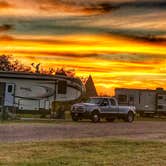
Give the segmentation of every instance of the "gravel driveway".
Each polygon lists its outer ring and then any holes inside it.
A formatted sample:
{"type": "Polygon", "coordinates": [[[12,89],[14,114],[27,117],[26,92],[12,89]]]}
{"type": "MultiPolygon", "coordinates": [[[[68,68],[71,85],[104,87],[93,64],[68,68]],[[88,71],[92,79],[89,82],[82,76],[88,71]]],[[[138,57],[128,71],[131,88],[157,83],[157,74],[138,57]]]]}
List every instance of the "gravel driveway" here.
{"type": "Polygon", "coordinates": [[[73,122],[56,123],[46,124],[48,123],[38,124],[19,123],[13,124],[0,124],[0,142],[13,142],[26,141],[55,140],[66,139],[77,138],[108,137],[136,139],[147,140],[155,140],[166,141],[166,122],[164,121],[157,121],[159,122],[153,121],[135,121],[137,122],[129,123],[120,122],[108,123],[104,122],[102,123],[98,123],[96,124],[88,122],[84,122],[72,123],[73,122]]]}

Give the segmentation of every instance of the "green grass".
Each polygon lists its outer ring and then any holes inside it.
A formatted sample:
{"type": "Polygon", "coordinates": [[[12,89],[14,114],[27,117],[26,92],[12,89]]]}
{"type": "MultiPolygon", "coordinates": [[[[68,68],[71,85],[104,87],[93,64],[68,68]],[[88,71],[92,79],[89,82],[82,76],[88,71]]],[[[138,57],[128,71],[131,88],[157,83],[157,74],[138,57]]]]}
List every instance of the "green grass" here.
{"type": "Polygon", "coordinates": [[[132,141],[121,140],[99,139],[94,139],[65,140],[59,141],[51,142],[42,142],[20,143],[16,143],[0,144],[0,165],[9,166],[66,166],[113,166],[166,166],[166,143],[156,142],[132,141]]]}

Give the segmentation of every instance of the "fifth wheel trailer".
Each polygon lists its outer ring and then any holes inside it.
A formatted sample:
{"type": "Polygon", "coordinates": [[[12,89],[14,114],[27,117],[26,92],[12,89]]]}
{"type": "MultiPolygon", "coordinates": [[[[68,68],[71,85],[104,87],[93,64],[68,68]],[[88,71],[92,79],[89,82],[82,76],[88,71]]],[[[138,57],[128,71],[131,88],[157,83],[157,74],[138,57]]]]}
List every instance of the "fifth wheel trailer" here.
{"type": "Polygon", "coordinates": [[[52,102],[55,101],[63,101],[61,102],[70,101],[76,100],[80,98],[81,98],[84,93],[85,89],[80,79],[76,78],[72,78],[67,76],[57,75],[47,75],[35,73],[13,72],[0,72],[0,107],[6,107],[11,110],[15,110],[20,113],[34,113],[49,112],[52,106],[52,102]]]}
{"type": "Polygon", "coordinates": [[[134,89],[120,88],[116,88],[115,91],[115,97],[117,98],[120,105],[133,105],[136,107],[136,111],[140,114],[142,115],[155,114],[159,114],[166,115],[166,92],[165,90],[161,88],[157,88],[156,90],[142,89],[134,89]]]}

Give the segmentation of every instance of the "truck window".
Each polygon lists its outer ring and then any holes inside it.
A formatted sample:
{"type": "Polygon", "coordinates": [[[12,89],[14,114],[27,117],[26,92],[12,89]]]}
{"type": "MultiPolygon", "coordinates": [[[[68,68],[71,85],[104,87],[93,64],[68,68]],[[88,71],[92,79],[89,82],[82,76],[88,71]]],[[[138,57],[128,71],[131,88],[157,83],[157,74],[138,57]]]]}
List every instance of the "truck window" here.
{"type": "Polygon", "coordinates": [[[102,104],[101,102],[101,106],[108,106],[109,104],[109,103],[108,99],[103,99],[102,104]]]}
{"type": "Polygon", "coordinates": [[[110,99],[110,102],[112,106],[116,106],[116,103],[114,99],[110,99]]]}
{"type": "Polygon", "coordinates": [[[100,98],[91,98],[86,101],[87,103],[96,104],[101,104],[102,103],[102,99],[100,98]]]}

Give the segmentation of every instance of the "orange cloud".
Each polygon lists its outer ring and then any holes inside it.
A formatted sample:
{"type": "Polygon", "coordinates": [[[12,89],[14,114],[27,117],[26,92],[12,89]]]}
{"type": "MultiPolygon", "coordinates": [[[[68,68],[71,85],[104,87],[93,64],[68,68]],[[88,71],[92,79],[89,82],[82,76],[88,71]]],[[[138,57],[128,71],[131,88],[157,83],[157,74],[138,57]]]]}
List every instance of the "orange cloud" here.
{"type": "MultiPolygon", "coordinates": [[[[113,53],[130,53],[137,54],[135,53],[144,54],[153,54],[157,56],[159,55],[166,56],[166,51],[165,44],[160,45],[159,43],[155,44],[150,42],[146,42],[118,36],[110,35],[112,36],[88,35],[75,35],[71,36],[65,37],[65,41],[63,36],[57,40],[53,41],[42,40],[28,39],[19,39],[15,38],[11,41],[10,41],[11,46],[10,47],[12,52],[12,50],[16,53],[22,53],[20,52],[27,53],[36,54],[38,53],[42,55],[51,55],[65,53],[75,53],[79,55],[79,53],[77,52],[81,52],[80,56],[81,55],[86,54],[99,54],[108,53],[106,54],[113,53]],[[40,47],[43,45],[45,47],[40,47]]],[[[13,39],[9,37],[6,39],[5,37],[5,40],[1,41],[0,45],[3,46],[2,50],[7,51],[9,47],[7,46],[6,48],[6,44],[9,43],[8,39],[13,39]]]]}
{"type": "Polygon", "coordinates": [[[44,37],[37,39],[38,37],[17,36],[17,38],[8,36],[2,36],[0,43],[1,50],[0,51],[1,54],[13,54],[16,58],[20,60],[27,65],[33,62],[40,62],[42,66],[47,68],[54,67],[52,68],[64,67],[68,69],[75,69],[78,76],[87,76],[91,74],[93,77],[99,93],[104,92],[108,94],[113,94],[112,90],[116,87],[145,88],[155,88],[159,86],[166,88],[165,82],[166,80],[166,59],[165,61],[166,53],[166,48],[164,44],[157,44],[146,41],[137,40],[111,35],[113,36],[89,35],[73,35],[69,36],[56,36],[48,38],[44,37]],[[139,59],[141,55],[146,55],[145,57],[143,56],[142,59],[139,59]],[[122,58],[120,57],[124,54],[127,54],[122,58]],[[132,59],[137,57],[138,59],[134,60],[132,59]],[[126,56],[127,60],[124,59],[126,56]]]}
{"type": "Polygon", "coordinates": [[[8,3],[9,2],[4,1],[0,1],[0,9],[4,9],[12,7],[13,6],[8,3]]]}
{"type": "Polygon", "coordinates": [[[134,0],[95,0],[91,1],[85,0],[30,0],[26,1],[20,0],[0,0],[0,54],[12,54],[15,58],[20,60],[24,64],[29,65],[33,62],[42,64],[42,67],[49,68],[64,67],[68,69],[74,68],[78,76],[85,76],[92,75],[99,93],[113,94],[113,89],[116,87],[139,88],[155,88],[160,86],[166,88],[166,32],[164,28],[166,24],[165,20],[166,14],[165,10],[166,6],[166,2],[163,0],[158,1],[154,0],[148,1],[141,0],[138,2],[134,0]]]}

